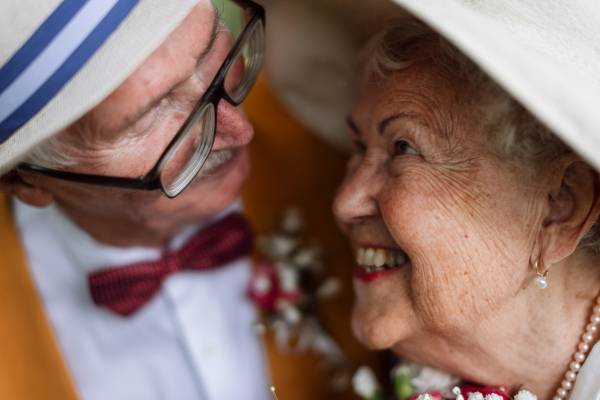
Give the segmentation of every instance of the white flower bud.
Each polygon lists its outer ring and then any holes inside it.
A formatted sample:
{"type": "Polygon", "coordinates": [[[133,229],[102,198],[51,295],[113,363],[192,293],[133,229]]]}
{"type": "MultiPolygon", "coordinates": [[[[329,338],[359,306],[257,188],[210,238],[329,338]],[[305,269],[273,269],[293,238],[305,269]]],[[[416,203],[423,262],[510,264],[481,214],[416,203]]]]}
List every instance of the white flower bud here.
{"type": "Polygon", "coordinates": [[[285,211],[281,226],[286,233],[295,234],[299,233],[304,227],[304,223],[301,212],[296,208],[290,208],[285,211]]]}
{"type": "Polygon", "coordinates": [[[483,395],[479,392],[472,392],[468,394],[468,400],[484,400],[484,399],[483,395]]]}
{"type": "Polygon", "coordinates": [[[283,319],[288,325],[295,325],[299,323],[302,319],[302,315],[299,309],[292,304],[288,301],[280,298],[275,303],[275,308],[280,311],[283,319]]]}
{"type": "Polygon", "coordinates": [[[514,400],[537,400],[537,396],[533,394],[526,390],[522,390],[515,396],[514,400]]]}
{"type": "Polygon", "coordinates": [[[281,235],[273,235],[268,237],[263,240],[263,250],[266,254],[276,258],[283,258],[288,256],[298,245],[297,240],[281,235]]]}
{"type": "Polygon", "coordinates": [[[264,275],[260,275],[255,278],[252,285],[253,289],[254,292],[258,295],[264,295],[270,292],[272,288],[272,285],[271,280],[268,276],[264,275]]]}
{"type": "Polygon", "coordinates": [[[352,379],[352,383],[353,387],[355,393],[365,399],[369,399],[376,393],[378,386],[377,380],[375,375],[371,368],[367,366],[362,366],[357,370],[352,379]]]}
{"type": "Polygon", "coordinates": [[[411,381],[416,393],[422,393],[432,391],[448,391],[461,381],[456,377],[429,367],[423,367],[417,376],[414,377],[411,381]]]}
{"type": "Polygon", "coordinates": [[[491,393],[493,394],[488,394],[485,398],[485,400],[503,400],[503,397],[502,397],[497,394],[491,393]]]}
{"type": "Polygon", "coordinates": [[[302,268],[306,268],[314,266],[319,260],[321,251],[317,248],[314,247],[310,248],[306,248],[301,250],[294,256],[292,260],[298,267],[302,268]]]}
{"type": "Polygon", "coordinates": [[[287,292],[291,292],[295,291],[299,289],[299,273],[294,268],[288,267],[283,264],[281,264],[277,270],[280,284],[283,291],[287,292]]]}
{"type": "Polygon", "coordinates": [[[457,386],[456,386],[452,389],[452,393],[457,396],[461,394],[461,391],[459,387],[457,386]]]}
{"type": "Polygon", "coordinates": [[[319,298],[324,299],[329,298],[337,294],[340,290],[342,285],[340,279],[334,277],[330,277],[318,288],[316,294],[319,298]]]}
{"type": "Polygon", "coordinates": [[[295,325],[299,323],[302,319],[302,315],[300,311],[295,307],[292,307],[285,309],[283,313],[283,317],[288,324],[291,325],[295,325]]]}
{"type": "Polygon", "coordinates": [[[418,396],[417,400],[435,400],[432,396],[426,393],[418,396]]]}

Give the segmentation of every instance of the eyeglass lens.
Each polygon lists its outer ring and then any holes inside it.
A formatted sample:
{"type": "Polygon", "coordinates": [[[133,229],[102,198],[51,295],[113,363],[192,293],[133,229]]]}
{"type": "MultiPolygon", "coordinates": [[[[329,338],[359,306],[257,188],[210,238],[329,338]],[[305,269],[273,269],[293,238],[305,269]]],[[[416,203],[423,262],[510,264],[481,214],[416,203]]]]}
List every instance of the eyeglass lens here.
{"type": "Polygon", "coordinates": [[[188,133],[181,136],[181,139],[171,154],[162,171],[160,176],[163,189],[168,196],[175,196],[182,191],[197,174],[201,168],[208,156],[212,147],[215,123],[215,112],[213,104],[207,104],[205,108],[198,114],[197,120],[194,124],[190,125],[188,133]]]}
{"type": "MultiPolygon", "coordinates": [[[[207,104],[197,110],[195,117],[187,127],[187,131],[182,134],[179,141],[168,156],[160,176],[163,189],[167,196],[174,197],[184,190],[199,172],[209,155],[213,143],[216,124],[216,110],[212,104],[207,104]]],[[[225,90],[233,102],[238,104],[244,100],[254,84],[260,69],[264,52],[264,32],[262,22],[259,20],[247,28],[251,28],[242,39],[242,43],[229,66],[224,83],[225,90]]]]}
{"type": "Polygon", "coordinates": [[[230,66],[230,70],[225,80],[225,90],[234,102],[239,103],[245,98],[251,89],[259,73],[264,49],[263,46],[264,42],[262,21],[258,21],[251,29],[248,33],[237,54],[235,60],[230,66]]]}

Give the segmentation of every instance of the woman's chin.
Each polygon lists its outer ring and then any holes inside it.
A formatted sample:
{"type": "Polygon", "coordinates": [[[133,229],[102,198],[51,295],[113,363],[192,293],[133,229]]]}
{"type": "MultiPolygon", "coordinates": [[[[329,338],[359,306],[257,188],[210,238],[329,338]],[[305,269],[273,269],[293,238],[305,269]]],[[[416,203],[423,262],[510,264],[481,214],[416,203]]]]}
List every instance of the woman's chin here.
{"type": "Polygon", "coordinates": [[[387,349],[395,345],[407,333],[403,328],[407,326],[399,322],[401,321],[396,321],[380,317],[377,312],[373,312],[367,308],[361,308],[355,304],[352,315],[352,327],[354,335],[363,345],[372,350],[380,350],[387,349]]]}

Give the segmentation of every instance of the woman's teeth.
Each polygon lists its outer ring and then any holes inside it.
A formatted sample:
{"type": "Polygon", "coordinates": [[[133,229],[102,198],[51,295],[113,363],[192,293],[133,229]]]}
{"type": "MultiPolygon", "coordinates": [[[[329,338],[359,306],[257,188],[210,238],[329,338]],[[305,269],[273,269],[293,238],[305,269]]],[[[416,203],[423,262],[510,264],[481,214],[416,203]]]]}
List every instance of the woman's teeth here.
{"type": "Polygon", "coordinates": [[[389,250],[369,248],[359,248],[357,252],[357,258],[356,260],[362,272],[366,273],[370,273],[384,270],[394,268],[406,262],[408,259],[407,255],[401,250],[389,250]]]}

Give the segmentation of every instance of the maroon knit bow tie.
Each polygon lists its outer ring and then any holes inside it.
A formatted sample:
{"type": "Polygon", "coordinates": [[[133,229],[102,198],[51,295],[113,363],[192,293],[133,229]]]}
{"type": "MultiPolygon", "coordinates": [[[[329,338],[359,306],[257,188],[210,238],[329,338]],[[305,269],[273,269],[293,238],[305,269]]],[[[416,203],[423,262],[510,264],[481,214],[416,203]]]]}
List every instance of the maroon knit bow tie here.
{"type": "Polygon", "coordinates": [[[159,289],[163,280],[167,275],[182,270],[208,270],[225,264],[239,257],[249,254],[253,247],[253,236],[251,228],[243,216],[238,213],[233,213],[200,231],[179,252],[167,254],[157,261],[153,262],[144,262],[115,267],[110,267],[93,273],[88,276],[92,298],[97,305],[105,306],[122,315],[127,316],[133,313],[146,303],[159,289]]]}

